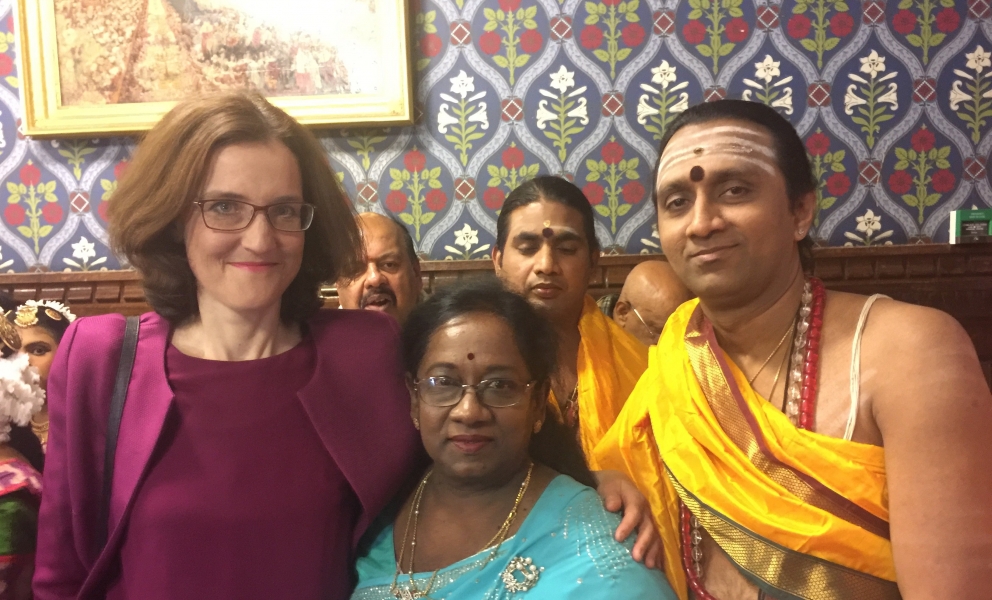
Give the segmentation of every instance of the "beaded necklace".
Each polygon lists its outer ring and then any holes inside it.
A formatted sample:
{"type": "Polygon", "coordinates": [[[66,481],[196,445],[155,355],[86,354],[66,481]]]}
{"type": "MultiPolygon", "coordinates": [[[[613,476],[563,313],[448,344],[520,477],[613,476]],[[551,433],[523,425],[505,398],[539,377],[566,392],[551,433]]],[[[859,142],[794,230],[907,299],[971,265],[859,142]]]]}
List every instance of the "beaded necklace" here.
{"type": "MultiPolygon", "coordinates": [[[[790,369],[787,382],[785,403],[782,410],[796,428],[812,431],[814,423],[819,354],[825,296],[825,289],[820,279],[812,278],[805,282],[790,362],[790,369]]],[[[701,527],[698,520],[684,504],[680,503],[683,567],[687,576],[687,582],[697,600],[718,600],[704,589],[700,574],[703,556],[701,527]]]]}

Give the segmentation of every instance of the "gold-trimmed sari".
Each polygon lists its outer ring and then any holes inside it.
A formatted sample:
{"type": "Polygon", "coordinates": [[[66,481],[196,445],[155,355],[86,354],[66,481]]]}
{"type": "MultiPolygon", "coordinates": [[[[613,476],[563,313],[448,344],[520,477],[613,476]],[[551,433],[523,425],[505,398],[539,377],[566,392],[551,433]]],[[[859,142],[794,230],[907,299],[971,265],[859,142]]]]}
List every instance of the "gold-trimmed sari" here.
{"type": "Polygon", "coordinates": [[[695,300],[683,304],[669,320],[657,346],[651,349],[649,366],[614,425],[594,452],[600,468],[619,469],[631,476],[648,498],[665,545],[665,570],[674,589],[684,600],[688,595],[681,557],[679,505],[684,503],[745,578],[777,599],[898,599],[889,535],[883,448],[842,440],[799,429],[751,388],[745,377],[719,347],[712,329],[695,300]]]}
{"type": "MultiPolygon", "coordinates": [[[[648,364],[648,350],[646,346],[603,314],[591,297],[586,295],[578,327],[580,338],[577,362],[578,386],[577,390],[579,438],[590,468],[598,470],[593,454],[593,450],[612,425],[648,364]]],[[[552,406],[561,418],[560,404],[552,392],[550,398],[552,406]]]]}

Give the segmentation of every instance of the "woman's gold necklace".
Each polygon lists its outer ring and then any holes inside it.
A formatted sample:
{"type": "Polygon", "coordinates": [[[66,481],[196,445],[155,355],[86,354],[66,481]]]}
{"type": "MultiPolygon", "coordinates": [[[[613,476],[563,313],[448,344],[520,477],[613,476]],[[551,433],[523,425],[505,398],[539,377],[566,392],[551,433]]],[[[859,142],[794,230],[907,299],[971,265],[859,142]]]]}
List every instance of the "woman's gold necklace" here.
{"type": "MultiPolygon", "coordinates": [[[[414,555],[416,547],[417,526],[422,498],[424,490],[433,470],[432,468],[423,478],[414,494],[411,509],[406,524],[396,570],[390,589],[391,594],[396,598],[402,600],[413,600],[419,598],[427,598],[434,585],[440,567],[434,571],[428,581],[426,589],[420,590],[414,580],[414,555]],[[406,549],[412,521],[412,539],[410,543],[410,557],[408,563],[409,585],[404,588],[399,588],[397,584],[398,578],[402,571],[402,564],[406,549]]],[[[496,545],[483,564],[483,566],[494,558],[500,546],[506,538],[510,528],[515,520],[519,507],[529,485],[534,467],[532,462],[529,467],[525,478],[521,485],[510,513],[494,536],[481,550],[496,545]]]]}

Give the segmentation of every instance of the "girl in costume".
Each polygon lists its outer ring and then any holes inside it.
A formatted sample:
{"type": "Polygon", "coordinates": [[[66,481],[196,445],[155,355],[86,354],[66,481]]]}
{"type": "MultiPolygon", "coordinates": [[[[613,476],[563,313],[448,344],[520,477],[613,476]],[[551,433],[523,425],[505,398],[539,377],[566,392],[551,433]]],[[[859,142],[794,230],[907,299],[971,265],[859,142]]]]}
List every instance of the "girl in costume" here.
{"type": "MultiPolygon", "coordinates": [[[[37,369],[40,377],[40,384],[43,389],[47,387],[48,374],[60,342],[68,326],[76,318],[66,305],[56,301],[44,301],[28,300],[17,308],[12,317],[14,324],[18,327],[21,340],[20,352],[28,357],[29,364],[37,369]]],[[[38,439],[44,452],[47,447],[49,427],[47,405],[31,418],[31,430],[38,439]]]]}
{"type": "Polygon", "coordinates": [[[11,425],[26,426],[43,405],[45,396],[37,370],[30,366],[28,356],[18,352],[22,345],[17,329],[6,318],[0,318],[0,600],[31,598],[31,580],[34,568],[38,511],[41,489],[41,476],[27,461],[24,456],[10,445],[11,425]]]}

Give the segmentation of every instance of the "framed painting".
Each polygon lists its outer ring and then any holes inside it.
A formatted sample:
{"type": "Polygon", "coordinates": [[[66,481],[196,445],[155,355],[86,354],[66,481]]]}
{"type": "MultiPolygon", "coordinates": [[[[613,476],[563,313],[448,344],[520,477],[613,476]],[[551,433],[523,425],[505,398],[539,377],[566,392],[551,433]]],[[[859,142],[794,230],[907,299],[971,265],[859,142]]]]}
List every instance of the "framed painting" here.
{"type": "Polygon", "coordinates": [[[410,124],[413,119],[407,11],[403,0],[137,0],[18,0],[18,20],[26,134],[38,136],[136,133],[149,129],[179,100],[194,94],[233,90],[257,90],[302,123],[317,126],[410,124]]]}

